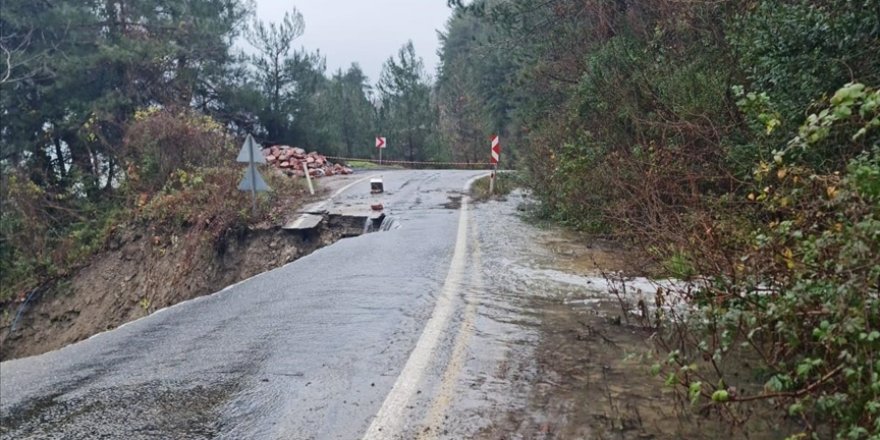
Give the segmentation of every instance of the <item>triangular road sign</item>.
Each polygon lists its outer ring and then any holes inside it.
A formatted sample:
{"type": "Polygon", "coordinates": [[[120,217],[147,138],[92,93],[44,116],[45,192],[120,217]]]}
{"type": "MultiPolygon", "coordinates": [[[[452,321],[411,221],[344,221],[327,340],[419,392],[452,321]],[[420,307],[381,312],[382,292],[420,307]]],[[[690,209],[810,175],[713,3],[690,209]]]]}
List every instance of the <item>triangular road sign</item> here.
{"type": "Polygon", "coordinates": [[[252,160],[256,163],[267,163],[258,145],[249,133],[243,145],[237,158],[237,162],[248,163],[252,160]]]}
{"type": "Polygon", "coordinates": [[[238,189],[244,191],[251,191],[255,189],[257,191],[269,191],[270,189],[254,165],[252,165],[247,168],[244,178],[239,184],[238,189]]]}

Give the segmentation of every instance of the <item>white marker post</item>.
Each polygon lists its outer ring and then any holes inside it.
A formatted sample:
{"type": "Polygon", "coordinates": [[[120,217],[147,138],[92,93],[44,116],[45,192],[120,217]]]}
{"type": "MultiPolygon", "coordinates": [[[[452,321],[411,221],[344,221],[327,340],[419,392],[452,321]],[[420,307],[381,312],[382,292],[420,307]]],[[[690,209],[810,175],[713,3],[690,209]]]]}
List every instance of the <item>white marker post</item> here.
{"type": "Polygon", "coordinates": [[[376,147],[379,151],[379,163],[381,166],[382,160],[382,152],[386,147],[387,146],[386,137],[376,137],[376,147]]]}
{"type": "Polygon", "coordinates": [[[495,172],[494,166],[493,167],[492,171],[490,174],[489,193],[491,195],[495,194],[494,193],[495,172]]]}
{"type": "Polygon", "coordinates": [[[490,162],[492,165],[492,171],[490,175],[490,185],[489,192],[492,196],[494,193],[495,180],[497,172],[497,165],[500,159],[500,155],[501,149],[499,137],[498,135],[493,135],[491,139],[491,153],[490,162]]]}
{"type": "Polygon", "coordinates": [[[301,162],[304,174],[308,184],[309,190],[311,195],[315,195],[315,191],[310,177],[310,172],[308,168],[307,163],[304,159],[302,162],[301,162]]]}

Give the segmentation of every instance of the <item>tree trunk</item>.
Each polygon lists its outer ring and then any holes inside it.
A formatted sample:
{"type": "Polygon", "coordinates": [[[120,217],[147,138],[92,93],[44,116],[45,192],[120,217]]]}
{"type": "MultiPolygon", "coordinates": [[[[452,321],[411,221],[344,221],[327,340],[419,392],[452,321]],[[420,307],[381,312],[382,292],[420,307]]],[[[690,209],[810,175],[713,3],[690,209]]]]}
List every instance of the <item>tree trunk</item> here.
{"type": "Polygon", "coordinates": [[[65,181],[67,176],[66,167],[66,162],[64,158],[64,154],[62,146],[62,142],[60,138],[56,136],[53,140],[56,156],[56,162],[60,178],[63,181],[65,181]]]}
{"type": "Polygon", "coordinates": [[[113,190],[112,184],[116,171],[115,161],[111,156],[108,160],[107,182],[104,187],[104,192],[109,192],[113,190]]]}

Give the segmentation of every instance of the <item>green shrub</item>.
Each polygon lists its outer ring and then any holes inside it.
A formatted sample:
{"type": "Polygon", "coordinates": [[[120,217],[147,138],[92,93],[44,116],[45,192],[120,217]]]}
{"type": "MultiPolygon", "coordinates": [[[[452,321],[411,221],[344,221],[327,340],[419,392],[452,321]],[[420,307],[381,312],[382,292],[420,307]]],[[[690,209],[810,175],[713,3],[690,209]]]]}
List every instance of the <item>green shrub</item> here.
{"type": "Polygon", "coordinates": [[[749,228],[750,246],[741,249],[731,270],[705,274],[711,279],[697,293],[681,292],[699,306],[695,313],[680,322],[698,341],[688,350],[675,350],[667,361],[670,383],[683,386],[696,401],[728,390],[726,400],[713,399],[716,405],[747,405],[756,400],[769,400],[802,422],[803,434],[817,439],[830,429],[840,439],[878,438],[880,434],[880,132],[880,92],[857,84],[841,88],[820,112],[809,116],[797,135],[786,147],[776,152],[774,162],[761,164],[755,171],[755,190],[747,196],[756,209],[756,222],[749,228]],[[763,390],[749,394],[733,394],[731,372],[716,368],[728,359],[745,355],[748,359],[757,359],[758,369],[766,372],[763,390]],[[822,173],[809,165],[810,150],[835,144],[845,151],[852,151],[852,143],[873,145],[847,161],[840,170],[822,173]],[[702,364],[708,359],[716,369],[706,368],[705,373],[696,373],[692,365],[702,364]]]}
{"type": "Polygon", "coordinates": [[[679,279],[686,280],[697,274],[693,264],[685,254],[678,252],[680,253],[674,253],[666,257],[664,261],[661,264],[666,275],[679,279]]]}
{"type": "MultiPolygon", "coordinates": [[[[119,188],[108,186],[97,192],[81,191],[86,185],[71,184],[65,189],[38,185],[24,166],[3,166],[0,202],[0,304],[19,297],[40,284],[64,276],[87,262],[89,257],[101,249],[119,224],[136,222],[161,237],[185,233],[205,237],[217,244],[228,233],[282,214],[302,196],[302,188],[293,179],[266,172],[266,179],[275,191],[261,195],[257,214],[252,213],[250,195],[236,189],[245,167],[234,162],[239,143],[214,121],[193,111],[154,108],[137,112],[126,132],[124,149],[128,160],[119,188]]],[[[73,171],[67,178],[72,182],[79,182],[80,178],[73,171]]]]}
{"type": "Polygon", "coordinates": [[[10,168],[3,174],[0,195],[0,286],[0,303],[19,297],[43,281],[64,275],[102,247],[114,226],[120,219],[120,201],[111,197],[95,200],[76,193],[54,193],[36,184],[19,169],[10,168]]]}
{"type": "Polygon", "coordinates": [[[179,170],[189,170],[200,167],[232,166],[238,151],[234,138],[229,135],[222,126],[211,118],[188,109],[169,109],[150,108],[136,112],[127,130],[124,142],[125,156],[129,159],[126,184],[128,189],[138,192],[153,192],[163,188],[170,177],[179,170]]]}
{"type": "Polygon", "coordinates": [[[815,98],[832,94],[838,85],[856,80],[870,84],[880,83],[880,35],[880,7],[876,0],[790,0],[786,1],[760,0],[751,8],[745,10],[732,20],[729,38],[750,81],[753,89],[765,91],[778,107],[782,123],[789,127],[797,127],[804,115],[803,111],[815,98]]]}

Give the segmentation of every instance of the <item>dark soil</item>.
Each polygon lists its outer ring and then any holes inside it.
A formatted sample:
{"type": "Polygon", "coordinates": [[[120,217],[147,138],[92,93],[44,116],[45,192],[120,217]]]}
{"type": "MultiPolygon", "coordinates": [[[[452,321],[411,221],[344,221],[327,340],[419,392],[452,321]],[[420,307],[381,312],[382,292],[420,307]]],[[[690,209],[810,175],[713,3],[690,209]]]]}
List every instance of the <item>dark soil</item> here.
{"type": "MultiPolygon", "coordinates": [[[[622,244],[594,238],[551,226],[540,228],[530,223],[511,220],[511,213],[525,211],[514,192],[507,204],[488,204],[481,212],[487,223],[506,234],[497,234],[505,259],[492,255],[486,258],[499,271],[508,267],[508,274],[493,279],[494,291],[502,299],[486,300],[486,304],[504,303],[502,310],[515,310],[511,317],[492,309],[487,314],[504,317],[504,326],[484,329],[487,335],[519,334],[507,344],[511,349],[489,381],[507,385],[497,387],[513,398],[488,400],[502,410],[490,413],[483,428],[465,438],[493,439],[523,439],[658,440],[735,438],[740,439],[779,439],[791,431],[785,420],[775,420],[759,406],[737,426],[720,418],[715,407],[705,405],[705,400],[693,406],[687,398],[664,384],[664,378],[651,375],[651,366],[662,356],[654,339],[656,329],[634,325],[638,320],[625,315],[622,305],[608,289],[603,273],[613,277],[631,277],[636,284],[652,261],[638,252],[625,249],[622,244]]],[[[744,384],[736,384],[739,389],[752,380],[747,365],[738,365],[744,384]]],[[[486,233],[482,238],[491,244],[496,235],[486,233]]]]}
{"type": "MultiPolygon", "coordinates": [[[[710,439],[725,438],[774,439],[782,437],[767,420],[752,419],[746,426],[734,427],[711,414],[702,414],[688,402],[682,401],[663,385],[661,378],[653,377],[649,372],[649,362],[638,354],[650,350],[650,332],[620,324],[618,319],[592,311],[575,309],[567,305],[549,301],[535,305],[543,316],[541,326],[542,340],[535,354],[537,370],[531,389],[530,409],[524,414],[507,414],[510,423],[501,422],[484,433],[483,438],[578,439],[710,439]]],[[[616,305],[608,304],[607,309],[611,312],[616,305]]]]}

